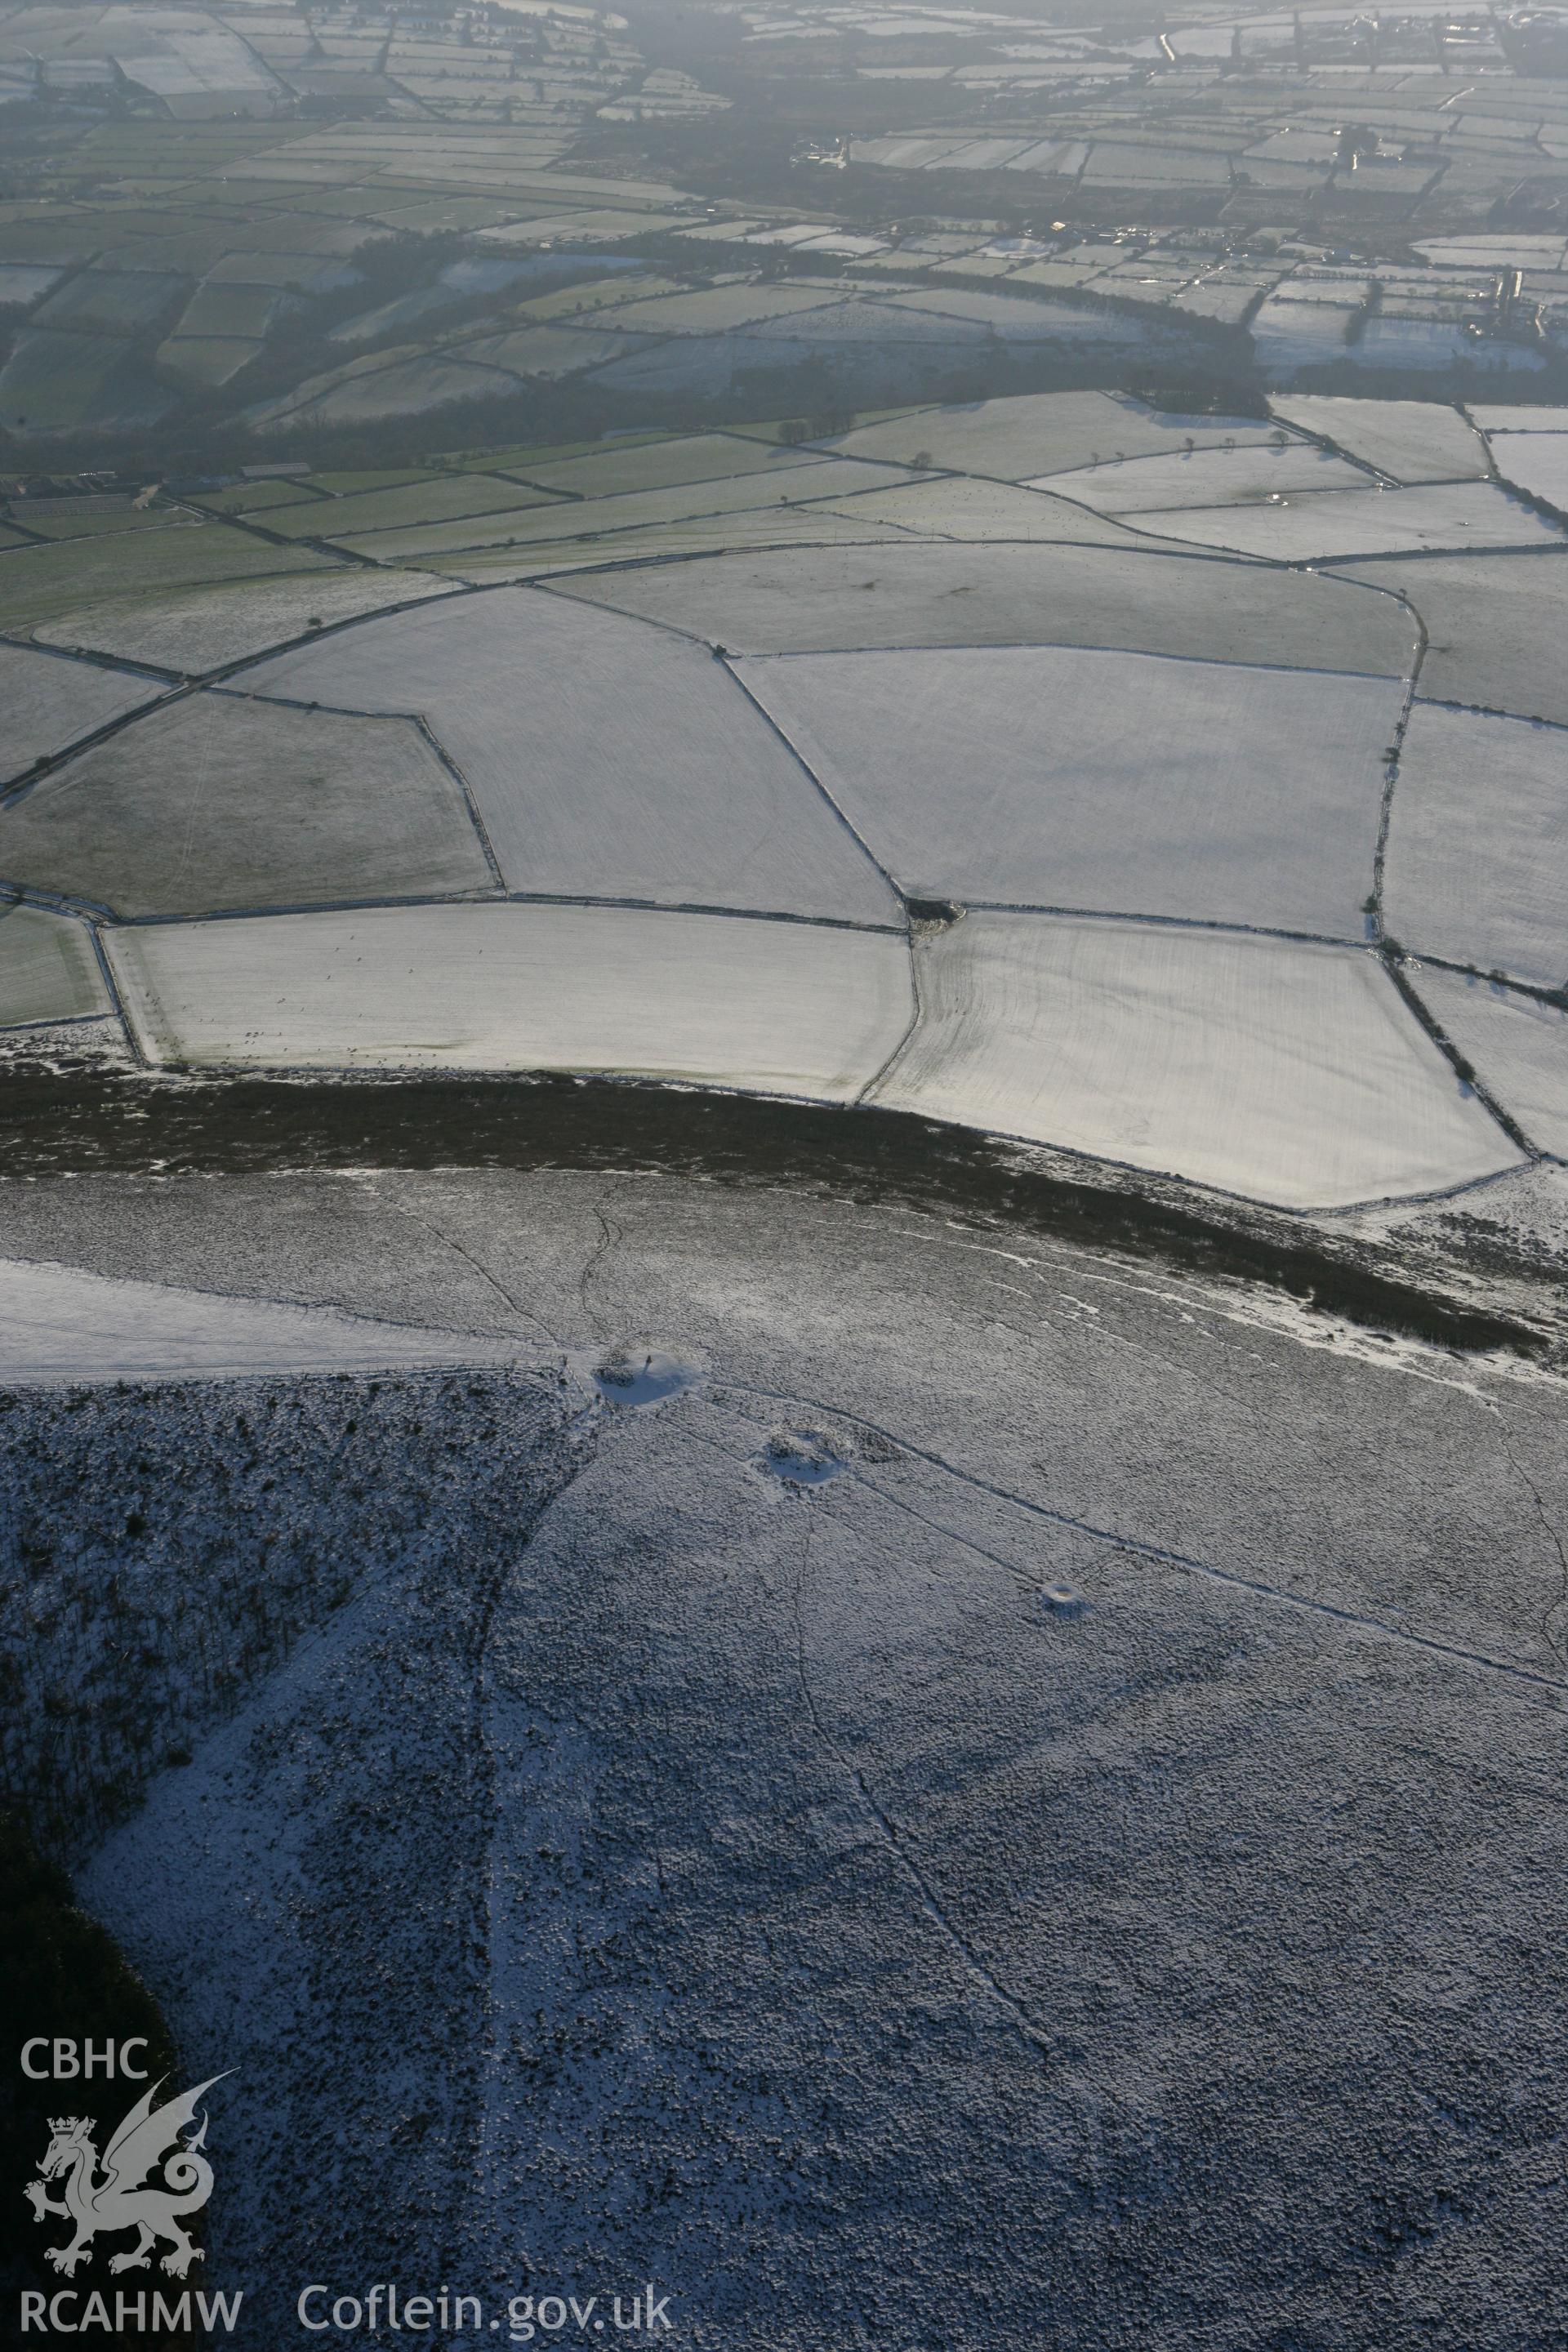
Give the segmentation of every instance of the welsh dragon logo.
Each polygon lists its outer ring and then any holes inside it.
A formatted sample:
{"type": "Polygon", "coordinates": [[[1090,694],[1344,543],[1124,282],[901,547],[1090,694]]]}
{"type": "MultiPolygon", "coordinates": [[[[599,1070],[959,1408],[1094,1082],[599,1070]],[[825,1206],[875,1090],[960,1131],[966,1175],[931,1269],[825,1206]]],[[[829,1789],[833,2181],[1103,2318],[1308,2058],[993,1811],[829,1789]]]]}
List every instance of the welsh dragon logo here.
{"type": "Polygon", "coordinates": [[[221,2074],[153,2109],[161,2082],[152,2085],[120,2123],[100,2162],[90,2117],[51,2118],[51,2137],[37,2179],[23,2190],[39,2221],[54,2216],[71,2221],[76,2233],[68,2244],[46,2249],[46,2260],[68,2277],[88,2256],[95,2235],[137,2230],[137,2243],[110,2260],[111,2273],[149,2266],[153,2244],[166,2241],[171,2249],[160,2264],[164,2272],[181,2279],[203,2254],[182,2226],[182,2218],[198,2211],[209,2199],[214,2182],[213,2168],[202,2151],[207,2126],[205,2114],[192,2137],[180,2137],[195,2120],[198,2103],[221,2074]],[[46,2184],[64,2176],[61,2200],[49,2199],[46,2184]]]}

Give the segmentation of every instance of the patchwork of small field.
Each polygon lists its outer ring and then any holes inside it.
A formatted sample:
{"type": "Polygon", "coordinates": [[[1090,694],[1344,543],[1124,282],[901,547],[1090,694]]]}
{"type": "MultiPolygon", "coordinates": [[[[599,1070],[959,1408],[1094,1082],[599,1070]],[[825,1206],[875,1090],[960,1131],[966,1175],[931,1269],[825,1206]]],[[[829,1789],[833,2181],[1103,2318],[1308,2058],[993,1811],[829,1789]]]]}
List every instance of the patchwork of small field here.
{"type": "Polygon", "coordinates": [[[1563,10],[1193,12],[1110,24],[933,6],[515,0],[429,15],[312,0],[0,0],[0,1046],[8,1108],[0,1287],[0,1781],[159,2007],[190,2080],[216,2076],[203,2287],[246,2290],[242,2342],[299,2342],[303,2283],[483,2295],[477,2347],[520,2289],[608,2344],[612,2295],[664,2293],[687,2352],[1542,2352],[1561,2298],[1568,1507],[1568,66],[1563,10]]]}
{"type": "Polygon", "coordinates": [[[1114,548],[984,541],[714,555],[704,562],[582,572],[561,583],[562,593],[648,619],[742,654],[828,652],[874,647],[1034,645],[1108,647],[1185,657],[1406,677],[1416,649],[1415,625],[1392,594],[1349,594],[1318,576],[1121,542],[1114,548]]]}
{"type": "MultiPolygon", "coordinates": [[[[540,495],[515,490],[516,505],[496,501],[504,510],[447,522],[401,529],[383,524],[371,534],[348,533],[342,542],[351,552],[397,561],[497,543],[521,544],[615,533],[712,514],[837,499],[908,479],[895,469],[818,456],[805,464],[657,488],[642,489],[595,499],[547,501],[540,495]]],[[[395,502],[407,494],[395,491],[387,496],[395,502]]]]}
{"type": "MultiPolygon", "coordinates": [[[[95,932],[139,1049],[160,1064],[317,1070],[584,1070],[919,1110],[1297,1209],[1459,1189],[1550,1145],[1510,1103],[1509,1018],[1563,987],[1560,727],[1568,567],[1564,529],[1476,472],[1477,429],[1440,404],[1297,401],[1275,420],[1189,417],[1093,392],[883,415],[811,441],[797,424],[469,454],[437,466],[266,477],[205,494],[226,513],[0,553],[0,660],[58,697],[0,817],[0,880],[63,927],[89,994],[17,985],[11,1024],[99,1005],[95,932]],[[1409,960],[1499,978],[1499,1014],[1470,1053],[1406,977],[1409,960]]],[[[1493,444],[1559,438],[1525,411],[1493,444]]]]}
{"type": "Polygon", "coordinates": [[[817,785],[713,655],[631,620],[521,588],[415,610],[369,629],[343,633],[251,670],[247,682],[256,692],[362,710],[418,710],[452,755],[472,792],[507,887],[535,893],[730,907],[884,924],[900,921],[900,902],[817,785]]]}

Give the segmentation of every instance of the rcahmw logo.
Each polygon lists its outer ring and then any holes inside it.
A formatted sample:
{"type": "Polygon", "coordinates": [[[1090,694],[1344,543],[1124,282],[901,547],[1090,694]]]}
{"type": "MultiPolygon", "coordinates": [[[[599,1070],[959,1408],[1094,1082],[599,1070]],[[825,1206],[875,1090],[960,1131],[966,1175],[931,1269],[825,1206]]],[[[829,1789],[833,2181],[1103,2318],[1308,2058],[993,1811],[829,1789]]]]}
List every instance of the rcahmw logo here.
{"type": "MultiPolygon", "coordinates": [[[[68,2238],[44,2249],[44,2260],[68,2278],[92,2254],[94,2239],[135,2231],[135,2242],[110,2258],[111,2273],[150,2269],[154,2247],[165,2247],[159,2267],[173,2279],[184,2280],[192,2263],[205,2258],[183,2224],[210,2199],[215,2177],[205,2147],[208,2121],[199,2104],[222,2074],[155,2106],[162,2080],[144,2090],[113,2131],[100,2158],[93,2118],[68,2115],[53,2117],[37,2176],[24,2190],[39,2224],[69,2223],[68,2238]]],[[[200,2327],[234,2329],[244,2295],[142,2289],[106,2294],[73,2289],[21,2294],[21,2332],[67,2333],[200,2327]]],[[[90,2080],[95,2074],[144,2081],[146,2069],[132,2061],[146,2048],[142,2042],[85,2043],[36,2037],[22,2046],[22,2069],[32,2080],[90,2080]]]]}

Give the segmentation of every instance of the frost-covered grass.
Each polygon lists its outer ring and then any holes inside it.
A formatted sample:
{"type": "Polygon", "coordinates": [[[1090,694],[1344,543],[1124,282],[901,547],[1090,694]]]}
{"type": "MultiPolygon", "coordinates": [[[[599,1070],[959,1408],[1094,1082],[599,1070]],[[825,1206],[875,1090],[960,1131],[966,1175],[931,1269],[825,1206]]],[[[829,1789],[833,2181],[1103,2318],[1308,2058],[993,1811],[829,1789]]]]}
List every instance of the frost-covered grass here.
{"type": "Polygon", "coordinates": [[[1037,541],[1131,547],[1139,544],[1131,530],[1049,494],[977,478],[936,476],[895,488],[868,490],[834,509],[860,520],[895,526],[900,532],[960,541],[1037,541]]]}
{"type": "Polygon", "coordinates": [[[1402,483],[1487,477],[1486,449],[1479,436],[1455,407],[1436,402],[1275,394],[1269,407],[1287,423],[1331,440],[1339,447],[1402,483]]]}
{"type": "Polygon", "coordinates": [[[1400,681],[1166,659],[1138,654],[1051,646],[780,656],[742,662],[741,673],[902,887],[919,896],[1174,916],[1357,937],[1377,835],[1386,750],[1404,701],[1400,681]]]}
{"type": "Polygon", "coordinates": [[[1568,432],[1568,407],[1524,404],[1489,404],[1468,403],[1466,411],[1479,429],[1489,436],[1519,433],[1568,432]]]}
{"type": "MultiPolygon", "coordinates": [[[[742,331],[733,333],[689,334],[661,339],[647,336],[637,339],[639,346],[594,372],[594,383],[621,394],[643,397],[680,396],[712,398],[734,394],[747,373],[795,365],[813,355],[813,346],[802,339],[762,341],[742,331]]],[[[847,371],[851,354],[842,346],[837,353],[840,371],[847,371]]]]}
{"type": "Polygon", "coordinates": [[[1083,502],[1110,515],[1135,514],[1144,509],[1259,504],[1282,496],[1367,488],[1365,471],[1319,449],[1291,442],[1280,449],[1269,445],[1235,450],[1208,448],[1183,454],[1144,457],[1043,476],[1033,485],[1083,502]]]}
{"type": "Polygon", "coordinates": [[[588,501],[538,503],[512,513],[408,529],[382,529],[364,538],[345,538],[343,544],[374,557],[416,557],[505,541],[529,545],[600,534],[609,538],[637,528],[717,514],[841,499],[847,492],[877,491],[901,479],[891,468],[819,457],[813,461],[785,467],[603,497],[588,501]]]}
{"type": "Polygon", "coordinates": [[[173,597],[153,592],[143,598],[103,603],[61,613],[35,629],[37,641],[92,650],[196,675],[306,635],[314,622],[327,626],[395,605],[452,593],[453,583],[422,572],[339,571],[331,574],[188,589],[173,597]]]}
{"type": "Polygon", "coordinates": [[[211,692],[180,699],[66,763],[0,814],[0,873],[131,916],[192,913],[279,904],[493,889],[496,886],[461,787],[410,720],[308,711],[211,692]]]}
{"type": "MultiPolygon", "coordinates": [[[[1391,598],[1357,592],[1332,580],[1148,548],[1000,543],[910,545],[893,541],[874,552],[838,549],[725,554],[686,564],[578,573],[563,593],[679,628],[738,652],[760,654],[952,646],[1082,645],[1212,660],[1400,676],[1415,659],[1415,626],[1391,598]]],[[[970,484],[984,494],[1012,499],[1013,491],[970,484]]]]}
{"type": "Polygon", "coordinates": [[[1114,457],[1179,454],[1190,438],[1199,448],[1267,444],[1272,428],[1258,420],[1166,415],[1114,394],[1091,391],[999,398],[961,407],[931,408],[854,430],[831,444],[847,454],[907,462],[922,451],[936,464],[1014,481],[1114,457]]]}
{"type": "Polygon", "coordinates": [[[1412,973],[1415,989],[1441,1027],[1537,1149],[1568,1160],[1568,1011],[1484,981],[1423,966],[1412,973]]]}
{"type": "Polygon", "coordinates": [[[907,946],[901,935],[795,923],[607,908],[513,904],[396,908],[119,929],[105,934],[117,980],[144,1050],[160,1061],[324,1068],[569,1069],[658,1077],[829,1100],[850,1098],[873,1076],[900,1040],[912,1012],[907,946]]]}
{"type": "Polygon", "coordinates": [[[1505,547],[1525,549],[1562,543],[1562,530],[1489,483],[1476,482],[1309,497],[1265,509],[1182,509],[1141,516],[1142,527],[1167,536],[1287,562],[1331,557],[1505,547]]]}
{"type": "Polygon", "coordinates": [[[0,906],[0,1027],[81,1019],[110,1012],[110,998],[84,926],[39,908],[13,902],[0,906]]]}
{"type": "Polygon", "coordinates": [[[1384,878],[1384,918],[1389,931],[1409,948],[1555,989],[1568,982],[1568,731],[1552,726],[1415,703],[1405,739],[1391,816],[1384,878]]]}
{"type": "Polygon", "coordinates": [[[337,572],[339,560],[309,548],[285,548],[265,542],[223,522],[214,521],[198,528],[125,533],[13,551],[0,568],[0,626],[14,629],[25,624],[45,622],[101,599],[157,597],[194,584],[256,575],[337,572]]]}
{"type": "Polygon", "coordinates": [[[531,891],[759,909],[885,922],[900,918],[893,894],[798,762],[708,651],[633,620],[522,589],[426,608],[345,632],[249,672],[246,683],[262,692],[363,709],[419,709],[459,766],[476,799],[508,886],[531,891]]]}
{"type": "Polygon", "coordinates": [[[1454,1075],[1373,957],[1362,952],[1177,929],[977,912],[916,949],[921,1016],[914,1036],[875,1095],[889,1106],[1058,1145],[1289,1207],[1331,1206],[1455,1185],[1518,1163],[1520,1154],[1454,1075]]]}
{"type": "Polygon", "coordinates": [[[263,345],[254,340],[186,336],[172,339],[160,347],[157,362],[165,374],[185,387],[217,387],[226,383],[260,354],[263,345]]]}
{"type": "Polygon", "coordinates": [[[156,681],[7,645],[0,645],[0,706],[5,715],[0,732],[0,782],[21,776],[38,759],[58,752],[107,721],[157,698],[163,689],[156,681]]]}
{"type": "Polygon", "coordinates": [[[1342,577],[1372,583],[1407,597],[1426,624],[1428,640],[1420,676],[1420,691],[1427,698],[1568,722],[1568,668],[1561,656],[1568,636],[1568,547],[1523,560],[1488,552],[1345,566],[1342,577]]]}
{"type": "Polygon", "coordinates": [[[1559,510],[1568,509],[1568,432],[1554,430],[1537,433],[1516,431],[1498,435],[1490,444],[1495,466],[1507,481],[1559,510]]]}
{"type": "Polygon", "coordinates": [[[1488,407],[1481,402],[1471,400],[1465,404],[1465,413],[1489,441],[1500,433],[1568,433],[1568,409],[1546,409],[1525,400],[1502,407],[1488,407]]]}
{"type": "Polygon", "coordinates": [[[531,580],[555,580],[568,574],[694,555],[706,556],[737,550],[770,550],[800,547],[890,545],[907,537],[892,526],[859,518],[859,501],[847,501],[845,512],[823,506],[755,509],[732,516],[709,517],[654,525],[616,535],[607,545],[589,538],[524,548],[489,547],[427,559],[432,572],[479,585],[531,580]]]}
{"type": "Polygon", "coordinates": [[[267,517],[268,528],[291,537],[342,539],[355,531],[370,531],[545,504],[542,491],[477,471],[436,480],[300,503],[267,517]]]}

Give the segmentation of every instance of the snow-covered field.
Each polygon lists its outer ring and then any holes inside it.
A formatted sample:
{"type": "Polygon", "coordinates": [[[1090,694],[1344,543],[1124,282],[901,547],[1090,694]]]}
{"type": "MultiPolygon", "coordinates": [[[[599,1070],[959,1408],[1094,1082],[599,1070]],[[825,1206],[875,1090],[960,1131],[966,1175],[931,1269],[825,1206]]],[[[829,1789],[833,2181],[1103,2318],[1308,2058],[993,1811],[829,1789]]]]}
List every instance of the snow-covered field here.
{"type": "Polygon", "coordinates": [[[1478,429],[1489,436],[1552,432],[1568,432],[1568,408],[1525,404],[1497,405],[1468,404],[1466,411],[1478,429]]]}
{"type": "Polygon", "coordinates": [[[1101,459],[1181,453],[1190,439],[1197,447],[1265,445],[1273,429],[1258,420],[1166,415],[1115,395],[1093,391],[1048,396],[1000,398],[958,407],[929,408],[904,417],[859,427],[837,438],[832,446],[847,455],[908,463],[923,452],[936,465],[1016,482],[1051,471],[1063,471],[1101,459]]]}
{"type": "Polygon", "coordinates": [[[1391,681],[1046,646],[791,656],[741,661],[738,671],[902,887],[917,897],[1163,915],[1357,937],[1376,843],[1386,749],[1400,716],[1404,686],[1391,681]]]}
{"type": "MultiPolygon", "coordinates": [[[[322,536],[310,580],[110,594],[69,604],[43,627],[102,658],[47,666],[119,707],[158,688],[115,661],[156,663],[186,690],[59,765],[0,812],[0,879],[108,928],[131,1018],[158,1058],[208,1066],[617,1071],[840,1100],[868,1086],[900,1041],[931,900],[1114,916],[1438,955],[1556,986],[1556,736],[1521,722],[1568,717],[1560,641],[1568,612],[1568,536],[1477,472],[1482,439],[1461,410],[1435,402],[1292,401],[1276,420],[1163,413],[1128,395],[1083,391],[921,409],[784,447],[761,428],[650,437],[553,458],[502,449],[456,472],[247,486],[227,502],[322,536]]],[[[1477,1105],[1408,1153],[1398,1071],[1436,1050],[1374,962],[1352,962],[1402,1045],[1367,1086],[1391,1087],[1388,1134],[1366,1114],[1377,1182],[1419,1190],[1470,1181],[1477,1105]]],[[[87,933],[33,916],[12,934],[10,1024],[99,1013],[87,933]]],[[[1298,1198],[1294,1141],[1265,1118],[1227,1160],[1198,1132],[1173,1128],[1161,1162],[1184,1179],[1298,1198]]],[[[809,293],[907,328],[994,315],[994,301],[941,288],[892,305],[821,280],[809,293]]],[[[989,999],[970,1042],[987,1067],[1014,1054],[1021,1100],[1033,1101],[1038,1060],[989,999]]],[[[1501,445],[1568,438],[1524,409],[1475,412],[1501,445]]],[[[1026,1130],[1073,1143],[1098,1120],[1052,1094],[1026,1130]]],[[[1354,1023],[1322,1063],[1326,1086],[1362,1067],[1354,1023]]]]}
{"type": "Polygon", "coordinates": [[[1080,645],[1205,660],[1407,677],[1415,653],[1416,625],[1391,596],[1355,592],[1338,581],[1126,542],[1116,549],[987,541],[729,555],[677,565],[581,572],[560,584],[563,593],[641,616],[745,655],[952,646],[1080,645]]]}
{"type": "Polygon", "coordinates": [[[1130,529],[1049,494],[974,478],[940,476],[900,488],[869,489],[828,509],[860,523],[891,526],[908,533],[965,541],[1053,541],[1135,547],[1130,529]]]}
{"type": "Polygon", "coordinates": [[[1257,504],[1310,492],[1366,489],[1369,478],[1363,469],[1318,448],[1291,442],[1280,449],[1268,446],[1234,450],[1207,448],[1177,455],[1138,457],[1043,476],[1030,486],[1077,499],[1110,515],[1136,514],[1147,509],[1257,504]]]}
{"type": "Polygon", "coordinates": [[[1568,983],[1568,730],[1416,702],[1405,734],[1393,803],[1385,866],[1384,910],[1389,931],[1415,950],[1550,988],[1568,983]]]}
{"type": "Polygon", "coordinates": [[[1363,581],[1408,598],[1426,623],[1428,639],[1420,676],[1420,690],[1426,698],[1568,723],[1568,667],[1560,657],[1568,635],[1568,550],[1567,546],[1525,560],[1483,552],[1344,566],[1341,577],[1363,581]]]}
{"type": "Polygon", "coordinates": [[[1421,998],[1488,1087],[1539,1150],[1568,1159],[1568,1010],[1481,980],[1424,966],[1414,977],[1421,998]]]}
{"type": "Polygon", "coordinates": [[[1376,961],[1365,953],[1185,929],[976,912],[917,950],[921,1022],[875,1096],[886,1104],[1060,1145],[1140,1168],[1181,1171],[1215,1188],[1290,1206],[1328,1206],[1460,1184],[1518,1162],[1519,1154],[1409,1016],[1376,961]]]}
{"type": "Polygon", "coordinates": [[[508,887],[535,892],[758,909],[882,923],[901,919],[891,890],[799,762],[710,653],[638,622],[521,588],[409,613],[284,656],[248,673],[246,684],[257,692],[362,710],[419,710],[456,761],[474,796],[508,887]]]}
{"type": "Polygon", "coordinates": [[[1287,562],[1370,554],[1494,548],[1527,549],[1563,542],[1562,530],[1489,483],[1465,482],[1298,498],[1277,507],[1174,510],[1141,516],[1142,527],[1167,536],[1287,562]]]}
{"type": "Polygon", "coordinates": [[[1488,469],[1485,445],[1457,410],[1426,402],[1277,394],[1270,397],[1270,408],[1287,424],[1327,439],[1352,457],[1402,483],[1486,478],[1488,469]]]}
{"type": "Polygon", "coordinates": [[[1568,509],[1568,433],[1560,429],[1542,432],[1512,431],[1496,436],[1491,444],[1493,459],[1500,474],[1511,484],[1561,511],[1568,509]]]}
{"type": "Polygon", "coordinates": [[[819,457],[813,461],[778,472],[750,473],[605,497],[585,503],[539,504],[501,515],[349,535],[343,543],[358,552],[395,561],[499,542],[540,543],[591,532],[613,535],[647,525],[763,507],[836,499],[850,494],[893,486],[904,478],[896,468],[819,457]]]}
{"type": "Polygon", "coordinates": [[[511,904],[386,908],[115,929],[104,937],[137,1039],[153,1060],[327,1068],[577,1069],[644,1076],[830,1100],[855,1096],[896,1048],[912,1015],[907,945],[898,934],[773,920],[590,907],[511,904]]]}

